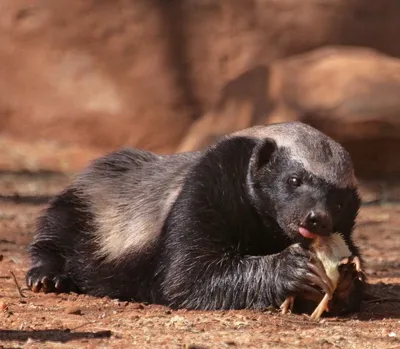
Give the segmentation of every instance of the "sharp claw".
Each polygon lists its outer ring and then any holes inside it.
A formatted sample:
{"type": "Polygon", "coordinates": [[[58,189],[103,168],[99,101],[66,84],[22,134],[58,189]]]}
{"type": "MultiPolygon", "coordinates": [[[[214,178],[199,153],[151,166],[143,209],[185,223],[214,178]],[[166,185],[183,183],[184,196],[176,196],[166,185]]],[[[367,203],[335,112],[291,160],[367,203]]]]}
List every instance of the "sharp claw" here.
{"type": "Polygon", "coordinates": [[[55,289],[58,290],[60,289],[61,283],[61,281],[58,277],[55,282],[55,289]]]}
{"type": "Polygon", "coordinates": [[[62,276],[57,276],[59,277],[54,278],[53,283],[54,281],[54,286],[57,291],[61,291],[66,289],[67,288],[69,287],[65,284],[67,284],[67,280],[66,278],[62,276]]]}
{"type": "Polygon", "coordinates": [[[308,266],[311,271],[319,277],[321,278],[324,283],[328,285],[330,292],[332,293],[334,289],[334,287],[331,280],[330,279],[327,275],[324,269],[319,268],[313,264],[309,263],[308,262],[308,266]]]}
{"type": "Polygon", "coordinates": [[[366,281],[365,280],[365,275],[361,265],[361,261],[359,257],[358,256],[354,256],[354,259],[353,257],[352,262],[355,266],[356,270],[358,274],[358,276],[357,278],[362,282],[366,281]]]}
{"type": "Polygon", "coordinates": [[[330,300],[332,297],[332,291],[328,284],[327,284],[317,276],[313,274],[309,273],[307,275],[308,280],[310,281],[316,285],[322,288],[324,291],[329,297],[330,300]]]}
{"type": "Polygon", "coordinates": [[[41,283],[39,279],[38,281],[34,283],[32,287],[32,291],[36,293],[40,291],[41,287],[41,283]]]}
{"type": "Polygon", "coordinates": [[[358,272],[362,272],[361,262],[358,256],[354,256],[352,259],[352,263],[355,265],[357,273],[358,272]]]}
{"type": "Polygon", "coordinates": [[[30,276],[27,281],[27,285],[29,289],[30,288],[32,287],[32,279],[30,276]]]}
{"type": "Polygon", "coordinates": [[[42,289],[44,293],[46,293],[50,292],[53,287],[52,281],[50,280],[48,276],[44,276],[41,281],[42,285],[42,289]]]}
{"type": "Polygon", "coordinates": [[[359,275],[357,277],[359,281],[364,282],[366,281],[366,277],[363,271],[359,271],[357,274],[359,275]]]}

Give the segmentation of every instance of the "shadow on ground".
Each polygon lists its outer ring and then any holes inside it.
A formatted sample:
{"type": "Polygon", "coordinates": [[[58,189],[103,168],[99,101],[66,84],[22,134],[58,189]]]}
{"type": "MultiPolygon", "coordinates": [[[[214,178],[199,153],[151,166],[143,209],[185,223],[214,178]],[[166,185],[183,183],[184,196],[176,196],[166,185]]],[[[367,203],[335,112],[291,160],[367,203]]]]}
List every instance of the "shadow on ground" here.
{"type": "Polygon", "coordinates": [[[392,284],[378,283],[376,284],[368,284],[366,292],[367,294],[362,306],[361,312],[357,316],[358,319],[363,321],[378,320],[388,318],[400,318],[400,284],[392,284]]]}
{"type": "Polygon", "coordinates": [[[85,332],[72,332],[69,330],[58,330],[55,329],[51,330],[36,330],[32,331],[14,330],[0,330],[0,340],[9,341],[26,341],[29,339],[43,342],[47,341],[58,342],[62,342],[64,343],[69,341],[85,339],[102,338],[108,338],[112,335],[111,331],[85,332]]]}

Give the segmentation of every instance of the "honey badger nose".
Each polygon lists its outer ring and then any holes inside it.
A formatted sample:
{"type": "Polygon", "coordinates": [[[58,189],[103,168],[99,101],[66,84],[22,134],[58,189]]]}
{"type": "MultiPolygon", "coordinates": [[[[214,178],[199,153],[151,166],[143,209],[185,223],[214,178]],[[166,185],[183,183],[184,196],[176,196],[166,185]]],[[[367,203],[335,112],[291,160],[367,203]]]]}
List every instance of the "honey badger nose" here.
{"type": "Polygon", "coordinates": [[[329,214],[322,210],[311,210],[306,217],[304,223],[301,225],[305,228],[310,231],[318,234],[325,235],[331,233],[332,229],[332,221],[329,214]]]}

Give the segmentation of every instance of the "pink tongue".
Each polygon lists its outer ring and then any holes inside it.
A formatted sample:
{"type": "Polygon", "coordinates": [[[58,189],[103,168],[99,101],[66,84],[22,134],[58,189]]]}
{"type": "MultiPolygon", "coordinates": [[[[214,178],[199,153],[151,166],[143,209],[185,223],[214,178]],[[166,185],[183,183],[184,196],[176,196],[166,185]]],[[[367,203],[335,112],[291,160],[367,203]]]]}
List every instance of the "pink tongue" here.
{"type": "Polygon", "coordinates": [[[311,239],[315,239],[317,236],[317,234],[313,233],[306,229],[302,227],[299,228],[299,233],[306,238],[311,239]]]}

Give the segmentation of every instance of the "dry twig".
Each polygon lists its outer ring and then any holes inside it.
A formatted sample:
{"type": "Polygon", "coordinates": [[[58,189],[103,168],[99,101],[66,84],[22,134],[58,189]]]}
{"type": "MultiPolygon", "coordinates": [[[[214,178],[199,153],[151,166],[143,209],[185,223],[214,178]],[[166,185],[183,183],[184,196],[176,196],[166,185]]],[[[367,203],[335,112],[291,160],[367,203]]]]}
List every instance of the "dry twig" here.
{"type": "Polygon", "coordinates": [[[17,289],[18,293],[20,297],[24,298],[26,297],[22,292],[22,291],[19,285],[14,273],[10,269],[10,273],[12,276],[17,289]]]}

